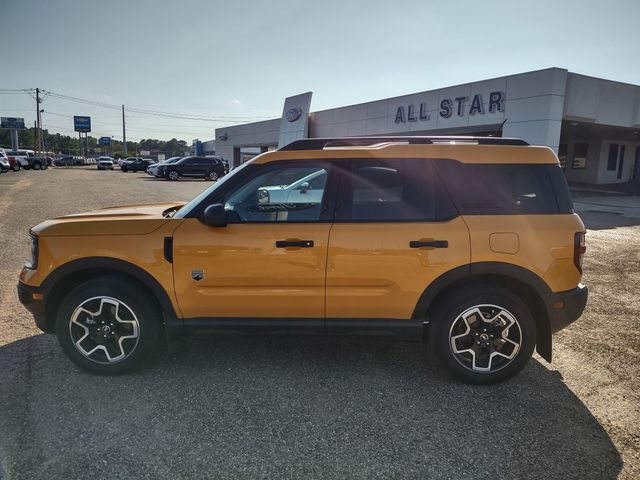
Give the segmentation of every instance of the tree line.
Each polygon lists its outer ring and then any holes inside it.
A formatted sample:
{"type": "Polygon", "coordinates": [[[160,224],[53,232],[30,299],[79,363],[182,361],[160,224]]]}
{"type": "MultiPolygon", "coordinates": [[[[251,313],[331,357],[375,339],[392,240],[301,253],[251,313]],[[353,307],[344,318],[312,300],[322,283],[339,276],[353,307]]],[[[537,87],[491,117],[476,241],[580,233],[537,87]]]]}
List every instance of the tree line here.
{"type": "MultiPolygon", "coordinates": [[[[167,156],[177,156],[186,154],[189,148],[187,141],[172,138],[168,141],[153,139],[144,139],[138,142],[127,141],[127,147],[128,155],[135,155],[142,151],[150,151],[152,156],[162,152],[167,156]]],[[[81,155],[79,138],[57,133],[51,134],[46,128],[43,132],[45,151],[52,152],[56,154],[81,155]]],[[[112,139],[112,146],[99,145],[97,138],[88,135],[88,147],[89,155],[100,154],[112,155],[116,158],[125,158],[123,142],[112,139]]],[[[39,150],[36,146],[36,129],[32,127],[19,132],[19,144],[20,148],[39,150]]],[[[11,145],[10,130],[0,129],[0,147],[10,149],[11,145]]]]}

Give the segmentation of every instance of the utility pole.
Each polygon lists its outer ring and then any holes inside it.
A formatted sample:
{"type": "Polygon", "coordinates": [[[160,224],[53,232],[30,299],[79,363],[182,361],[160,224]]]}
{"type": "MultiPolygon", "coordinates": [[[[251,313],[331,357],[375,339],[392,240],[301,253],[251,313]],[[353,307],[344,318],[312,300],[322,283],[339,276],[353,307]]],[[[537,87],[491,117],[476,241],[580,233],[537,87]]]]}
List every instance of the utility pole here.
{"type": "Polygon", "coordinates": [[[34,142],[37,146],[33,149],[37,151],[40,147],[41,143],[40,137],[41,139],[41,132],[40,128],[41,124],[40,119],[40,95],[39,88],[36,88],[36,120],[37,124],[36,129],[36,136],[37,140],[34,142]]]}
{"type": "Polygon", "coordinates": [[[122,106],[122,119],[123,137],[123,141],[124,151],[125,157],[127,154],[126,133],[125,124],[125,112],[124,103],[122,106]]]}

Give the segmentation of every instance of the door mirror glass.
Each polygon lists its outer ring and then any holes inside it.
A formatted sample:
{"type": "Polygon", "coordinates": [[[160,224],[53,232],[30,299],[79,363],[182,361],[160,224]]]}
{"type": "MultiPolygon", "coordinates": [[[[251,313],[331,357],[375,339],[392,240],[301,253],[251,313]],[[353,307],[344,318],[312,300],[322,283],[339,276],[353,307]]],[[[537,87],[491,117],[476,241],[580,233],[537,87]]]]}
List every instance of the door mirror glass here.
{"type": "Polygon", "coordinates": [[[214,227],[227,227],[227,222],[225,208],[223,204],[213,204],[208,206],[207,206],[203,213],[202,218],[202,222],[206,225],[214,227]]]}
{"type": "Polygon", "coordinates": [[[299,186],[300,193],[305,193],[309,190],[311,189],[310,183],[308,182],[304,182],[299,186]]]}

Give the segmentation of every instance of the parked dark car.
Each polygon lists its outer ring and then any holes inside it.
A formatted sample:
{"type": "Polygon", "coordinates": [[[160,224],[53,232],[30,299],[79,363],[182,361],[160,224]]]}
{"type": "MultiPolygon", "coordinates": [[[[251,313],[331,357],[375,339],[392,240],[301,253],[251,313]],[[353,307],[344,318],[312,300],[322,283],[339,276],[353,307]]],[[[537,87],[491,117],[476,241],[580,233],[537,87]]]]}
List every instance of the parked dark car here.
{"type": "Polygon", "coordinates": [[[225,175],[225,168],[221,157],[206,156],[193,156],[191,157],[185,157],[175,163],[159,166],[157,175],[173,181],[177,180],[181,177],[189,177],[202,178],[213,181],[225,175]]]}
{"type": "Polygon", "coordinates": [[[77,156],[68,155],[64,155],[52,161],[54,166],[76,166],[85,165],[85,161],[83,157],[77,156]]]}
{"type": "Polygon", "coordinates": [[[130,172],[146,171],[149,165],[153,164],[155,162],[152,160],[139,158],[125,165],[125,168],[121,168],[124,172],[132,171],[130,172]]]}
{"type": "Polygon", "coordinates": [[[129,165],[131,165],[134,161],[138,160],[142,160],[142,158],[140,157],[127,157],[127,158],[121,161],[120,164],[120,168],[123,172],[127,172],[128,170],[129,165]]]}

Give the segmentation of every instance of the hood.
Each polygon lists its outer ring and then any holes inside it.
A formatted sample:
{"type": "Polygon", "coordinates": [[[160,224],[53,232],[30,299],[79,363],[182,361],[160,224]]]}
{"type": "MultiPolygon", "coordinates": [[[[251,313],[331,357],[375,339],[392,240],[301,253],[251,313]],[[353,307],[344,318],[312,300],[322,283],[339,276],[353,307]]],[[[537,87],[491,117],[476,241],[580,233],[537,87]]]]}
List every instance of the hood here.
{"type": "Polygon", "coordinates": [[[173,207],[182,206],[186,202],[168,202],[153,204],[137,204],[105,208],[88,212],[64,216],[43,222],[32,228],[32,232],[39,236],[74,236],[115,235],[144,235],[154,231],[171,219],[163,217],[163,212],[173,207]]]}

